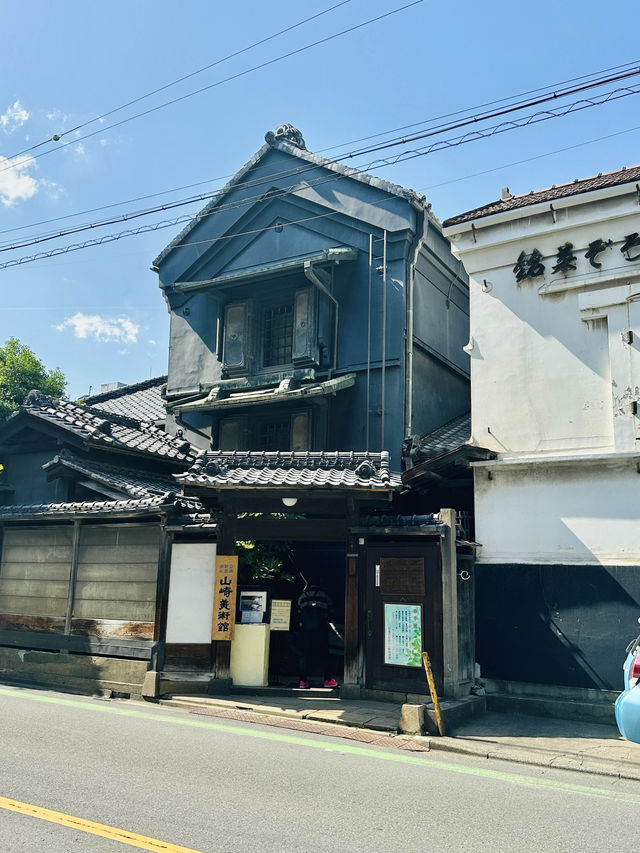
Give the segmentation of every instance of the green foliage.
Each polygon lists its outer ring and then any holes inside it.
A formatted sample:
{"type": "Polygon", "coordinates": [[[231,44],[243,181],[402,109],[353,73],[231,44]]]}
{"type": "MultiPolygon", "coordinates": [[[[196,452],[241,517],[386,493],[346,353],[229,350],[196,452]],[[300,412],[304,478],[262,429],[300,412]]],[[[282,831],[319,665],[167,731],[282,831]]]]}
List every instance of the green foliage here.
{"type": "Polygon", "coordinates": [[[295,577],[285,564],[289,564],[290,547],[288,543],[280,542],[269,542],[237,541],[239,561],[239,578],[241,583],[249,583],[267,581],[282,581],[293,582],[295,577]]]}
{"type": "Polygon", "coordinates": [[[422,652],[422,639],[420,626],[417,626],[414,630],[410,641],[408,654],[407,655],[407,666],[421,666],[422,660],[421,656],[422,652]]]}
{"type": "Polygon", "coordinates": [[[21,344],[18,339],[11,337],[0,350],[0,423],[6,420],[14,410],[20,406],[29,391],[36,389],[52,396],[62,396],[67,383],[65,377],[58,368],[48,371],[30,348],[21,344]]]}

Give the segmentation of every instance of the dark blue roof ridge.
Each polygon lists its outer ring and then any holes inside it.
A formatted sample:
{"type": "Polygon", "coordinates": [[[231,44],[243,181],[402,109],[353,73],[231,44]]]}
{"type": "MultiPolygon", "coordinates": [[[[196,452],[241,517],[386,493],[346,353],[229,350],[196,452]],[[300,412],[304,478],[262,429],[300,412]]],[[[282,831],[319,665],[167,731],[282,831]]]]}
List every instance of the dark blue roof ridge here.
{"type": "Polygon", "coordinates": [[[91,405],[95,403],[103,402],[132,394],[144,390],[148,388],[165,384],[168,380],[168,376],[164,375],[134,383],[128,384],[120,388],[107,392],[86,396],[81,403],[91,405]]]}
{"type": "Polygon", "coordinates": [[[230,192],[240,185],[245,176],[272,150],[277,150],[291,155],[309,163],[329,170],[377,188],[392,195],[400,197],[415,205],[428,206],[424,195],[355,168],[311,152],[306,147],[302,147],[286,135],[279,136],[275,134],[266,134],[265,138],[269,139],[232,177],[168,244],[153,261],[151,269],[158,272],[159,266],[173,249],[177,247],[196,226],[217,207],[230,192]]]}

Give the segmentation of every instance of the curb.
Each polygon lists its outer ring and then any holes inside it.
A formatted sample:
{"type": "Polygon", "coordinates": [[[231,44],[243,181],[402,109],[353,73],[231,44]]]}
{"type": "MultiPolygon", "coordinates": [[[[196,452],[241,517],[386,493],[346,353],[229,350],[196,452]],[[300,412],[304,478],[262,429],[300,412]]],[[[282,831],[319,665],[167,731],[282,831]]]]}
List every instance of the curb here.
{"type": "Polygon", "coordinates": [[[590,774],[640,782],[640,766],[628,762],[591,758],[582,754],[548,750],[536,750],[515,746],[507,746],[490,749],[478,744],[466,742],[462,739],[415,736],[418,741],[428,741],[431,750],[455,753],[472,757],[558,769],[585,772],[590,774]]]}
{"type": "Polygon", "coordinates": [[[374,727],[358,721],[337,721],[313,712],[302,714],[271,710],[267,713],[255,710],[255,706],[238,702],[231,708],[229,702],[190,702],[178,699],[160,699],[157,704],[194,713],[305,731],[327,736],[341,737],[382,746],[412,750],[411,743],[415,744],[414,750],[424,752],[445,752],[488,760],[496,760],[525,765],[583,772],[595,775],[624,780],[640,781],[640,766],[629,762],[590,758],[584,754],[538,749],[534,750],[517,746],[491,747],[475,742],[466,741],[462,738],[410,735],[398,734],[397,727],[379,725],[374,727]]]}

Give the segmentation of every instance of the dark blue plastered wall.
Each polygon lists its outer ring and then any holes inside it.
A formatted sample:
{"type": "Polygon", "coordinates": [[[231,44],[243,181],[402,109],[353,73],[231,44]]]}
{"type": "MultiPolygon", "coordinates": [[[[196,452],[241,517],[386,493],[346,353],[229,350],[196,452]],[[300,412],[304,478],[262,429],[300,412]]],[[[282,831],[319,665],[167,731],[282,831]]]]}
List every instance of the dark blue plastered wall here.
{"type": "Polygon", "coordinates": [[[476,656],[483,677],[524,682],[604,689],[623,689],[622,670],[626,645],[640,631],[637,620],[640,616],[640,566],[476,564],[476,656]]]}

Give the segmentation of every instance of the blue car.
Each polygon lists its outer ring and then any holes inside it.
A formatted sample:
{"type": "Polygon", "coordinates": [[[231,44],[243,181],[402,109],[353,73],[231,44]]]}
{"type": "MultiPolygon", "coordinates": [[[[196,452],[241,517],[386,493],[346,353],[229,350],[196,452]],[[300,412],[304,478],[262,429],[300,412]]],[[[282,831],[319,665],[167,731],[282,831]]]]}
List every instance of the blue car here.
{"type": "Polygon", "coordinates": [[[640,635],[627,648],[627,657],[623,666],[624,674],[624,690],[617,699],[615,705],[615,711],[616,721],[620,732],[625,739],[640,744],[640,635]]]}

